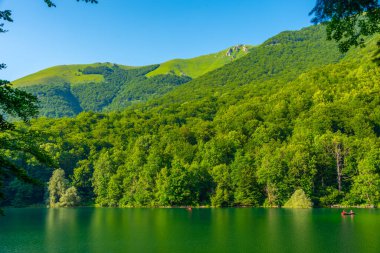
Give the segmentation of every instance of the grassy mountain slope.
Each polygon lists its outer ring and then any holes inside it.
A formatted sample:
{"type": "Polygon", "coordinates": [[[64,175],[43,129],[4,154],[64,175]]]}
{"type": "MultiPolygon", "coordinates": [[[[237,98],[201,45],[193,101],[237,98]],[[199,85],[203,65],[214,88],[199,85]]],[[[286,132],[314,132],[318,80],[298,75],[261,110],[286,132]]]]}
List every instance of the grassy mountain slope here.
{"type": "Polygon", "coordinates": [[[147,74],[148,77],[165,74],[172,74],[180,76],[188,76],[192,78],[198,77],[206,73],[221,67],[248,54],[252,46],[242,45],[238,45],[216,53],[207,55],[200,56],[195,58],[187,59],[176,59],[160,64],[160,67],[153,71],[147,74]]]}
{"type": "MultiPolygon", "coordinates": [[[[96,63],[94,64],[83,64],[63,65],[51,67],[24,77],[16,80],[11,83],[16,87],[21,86],[23,87],[31,85],[42,84],[48,84],[56,82],[58,80],[72,84],[81,83],[98,83],[104,81],[104,77],[100,74],[84,74],[79,70],[89,67],[98,67],[102,66],[111,67],[114,65],[110,63],[96,63]]],[[[136,67],[132,67],[119,65],[118,66],[124,69],[132,69],[136,67]]]]}

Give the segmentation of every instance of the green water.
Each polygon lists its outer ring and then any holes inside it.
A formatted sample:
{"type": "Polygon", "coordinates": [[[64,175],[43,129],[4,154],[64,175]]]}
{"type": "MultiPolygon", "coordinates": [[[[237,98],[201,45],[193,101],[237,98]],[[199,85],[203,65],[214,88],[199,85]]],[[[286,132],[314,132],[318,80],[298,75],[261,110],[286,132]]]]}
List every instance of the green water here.
{"type": "Polygon", "coordinates": [[[37,253],[49,252],[53,253],[68,252],[112,253],[127,252],[253,252],[305,252],[309,253],[318,252],[352,252],[356,253],[365,252],[380,252],[380,210],[356,210],[358,215],[354,217],[340,217],[339,210],[329,209],[297,210],[275,209],[194,209],[190,212],[183,209],[117,209],[89,208],[65,209],[5,209],[6,217],[0,217],[0,253],[17,252],[37,253]]]}

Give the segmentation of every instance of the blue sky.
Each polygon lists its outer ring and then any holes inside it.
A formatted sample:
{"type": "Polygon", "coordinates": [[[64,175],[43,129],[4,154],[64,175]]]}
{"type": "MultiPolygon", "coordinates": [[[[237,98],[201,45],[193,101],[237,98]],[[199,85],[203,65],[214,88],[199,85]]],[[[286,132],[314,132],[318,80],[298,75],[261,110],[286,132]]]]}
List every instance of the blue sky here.
{"type": "Polygon", "coordinates": [[[175,58],[188,58],[219,51],[236,44],[247,44],[256,45],[284,30],[295,30],[311,25],[308,14],[314,5],[316,0],[294,0],[290,1],[276,0],[153,0],[100,0],[98,5],[79,3],[74,0],[54,0],[58,8],[48,8],[42,0],[1,0],[0,10],[8,9],[12,10],[14,22],[5,26],[10,32],[0,35],[0,61],[8,65],[7,69],[0,71],[0,79],[13,80],[51,66],[65,64],[79,63],[110,62],[135,66],[159,63],[175,58]]]}

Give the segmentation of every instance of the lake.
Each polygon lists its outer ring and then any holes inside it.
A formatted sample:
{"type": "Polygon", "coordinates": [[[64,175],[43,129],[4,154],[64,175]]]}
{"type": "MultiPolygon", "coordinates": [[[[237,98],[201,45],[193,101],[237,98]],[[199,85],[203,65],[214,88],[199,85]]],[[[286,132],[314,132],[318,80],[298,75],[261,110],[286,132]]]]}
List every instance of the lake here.
{"type": "Polygon", "coordinates": [[[37,253],[48,252],[54,253],[79,252],[103,253],[136,252],[245,252],[305,252],[309,253],[318,252],[367,252],[380,252],[380,242],[379,238],[380,224],[380,210],[366,209],[355,210],[358,214],[354,217],[341,217],[339,209],[319,209],[305,210],[246,208],[208,209],[194,209],[190,211],[183,209],[134,209],[100,208],[47,209],[43,208],[26,208],[24,209],[5,209],[6,216],[0,218],[0,253],[17,252],[37,253]]]}

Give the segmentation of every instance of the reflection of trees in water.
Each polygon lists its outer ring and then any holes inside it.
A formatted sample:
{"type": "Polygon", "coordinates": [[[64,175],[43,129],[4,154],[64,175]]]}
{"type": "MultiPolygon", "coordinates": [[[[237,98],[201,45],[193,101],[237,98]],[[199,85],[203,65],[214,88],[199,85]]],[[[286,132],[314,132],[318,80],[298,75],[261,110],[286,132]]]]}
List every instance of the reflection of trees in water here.
{"type": "Polygon", "coordinates": [[[43,233],[45,237],[45,243],[44,247],[46,251],[50,253],[61,252],[61,249],[67,249],[67,252],[72,252],[77,251],[78,247],[82,247],[83,242],[87,241],[83,237],[86,233],[86,219],[80,216],[81,209],[53,208],[48,208],[46,215],[45,229],[43,233]]]}

